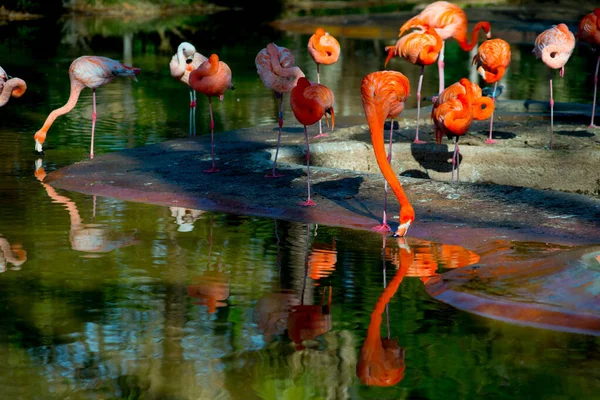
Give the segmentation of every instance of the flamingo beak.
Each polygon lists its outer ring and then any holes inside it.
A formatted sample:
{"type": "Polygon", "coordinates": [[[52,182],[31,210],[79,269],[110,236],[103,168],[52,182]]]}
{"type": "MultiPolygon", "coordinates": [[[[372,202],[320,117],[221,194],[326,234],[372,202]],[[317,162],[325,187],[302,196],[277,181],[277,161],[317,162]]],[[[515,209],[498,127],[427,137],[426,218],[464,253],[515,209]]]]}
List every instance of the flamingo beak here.
{"type": "Polygon", "coordinates": [[[486,33],[486,38],[489,39],[490,39],[492,34],[491,33],[491,29],[490,27],[490,31],[486,33]]]}
{"type": "Polygon", "coordinates": [[[335,119],[334,114],[334,110],[332,106],[329,110],[329,112],[331,116],[331,129],[333,132],[334,128],[334,121],[335,119]]]}
{"type": "Polygon", "coordinates": [[[394,56],[395,51],[395,47],[393,46],[386,46],[384,50],[388,52],[388,55],[384,63],[384,68],[386,68],[388,63],[394,56]]]}
{"type": "Polygon", "coordinates": [[[399,237],[403,237],[406,235],[411,223],[410,221],[407,222],[399,225],[399,226],[394,236],[399,237]]]}

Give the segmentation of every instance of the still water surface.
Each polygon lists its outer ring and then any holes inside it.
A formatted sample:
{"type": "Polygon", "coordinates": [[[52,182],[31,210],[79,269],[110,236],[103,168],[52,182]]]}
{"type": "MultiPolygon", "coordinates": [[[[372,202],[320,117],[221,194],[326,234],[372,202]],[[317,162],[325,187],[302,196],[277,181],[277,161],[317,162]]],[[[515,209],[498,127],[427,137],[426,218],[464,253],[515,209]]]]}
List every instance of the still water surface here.
{"type": "MultiPolygon", "coordinates": [[[[42,124],[48,112],[66,102],[69,87],[67,70],[71,60],[85,53],[120,59],[143,69],[138,82],[120,79],[98,90],[97,154],[188,136],[188,92],[169,76],[168,61],[183,37],[205,54],[216,52],[232,68],[236,90],[215,106],[217,132],[272,122],[278,105],[256,76],[254,55],[270,41],[293,49],[299,66],[313,79],[315,66],[305,51],[308,35],[274,30],[267,25],[252,25],[239,13],[224,13],[209,17],[192,17],[144,22],[83,19],[45,20],[0,26],[0,64],[11,74],[25,79],[30,87],[24,97],[0,109],[0,305],[0,392],[5,399],[63,398],[256,399],[370,398],[375,399],[418,398],[594,398],[600,391],[600,345],[597,338],[516,326],[464,313],[429,298],[423,284],[433,274],[478,262],[481,254],[497,253],[508,259],[524,255],[523,262],[540,258],[558,246],[492,240],[483,247],[455,246],[410,237],[405,244],[391,238],[384,244],[375,233],[281,221],[133,203],[56,190],[40,181],[46,173],[88,157],[92,92],[85,90],[75,110],[59,119],[49,132],[44,161],[36,164],[32,135],[42,124]],[[388,363],[378,362],[385,354],[388,363]]],[[[382,67],[374,40],[342,39],[341,61],[322,70],[322,80],[335,91],[338,116],[362,113],[358,87],[363,76],[382,67]]],[[[504,98],[546,99],[545,69],[532,57],[530,43],[513,46],[513,63],[505,81],[504,98]]],[[[557,101],[591,102],[588,73],[567,73],[556,87],[557,101]]],[[[451,42],[447,49],[448,82],[461,78],[460,64],[468,69],[470,57],[451,42]]],[[[395,66],[416,83],[418,68],[395,60],[395,66]]],[[[208,126],[207,108],[199,97],[198,131],[208,126]]],[[[438,84],[433,69],[423,91],[431,94],[438,84]]],[[[592,71],[581,58],[573,57],[568,66],[592,71]]]]}

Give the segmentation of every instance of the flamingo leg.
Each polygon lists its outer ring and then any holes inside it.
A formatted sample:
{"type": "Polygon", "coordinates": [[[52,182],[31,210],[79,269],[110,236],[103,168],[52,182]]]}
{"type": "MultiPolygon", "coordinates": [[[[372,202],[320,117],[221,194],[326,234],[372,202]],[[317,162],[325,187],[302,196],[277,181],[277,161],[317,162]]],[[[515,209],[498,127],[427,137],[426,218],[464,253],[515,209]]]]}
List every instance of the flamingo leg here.
{"type": "Polygon", "coordinates": [[[552,71],[550,68],[550,77],[549,81],[550,91],[550,98],[551,118],[551,132],[550,136],[549,149],[552,150],[553,142],[553,120],[554,114],[553,110],[554,106],[553,94],[552,75],[552,71]]]}
{"type": "MultiPolygon", "coordinates": [[[[493,119],[495,110],[494,108],[494,112],[491,114],[490,121],[490,127],[489,136],[485,143],[490,144],[497,143],[497,141],[492,139],[493,119]]],[[[494,89],[492,93],[492,100],[494,103],[494,107],[495,105],[496,92],[497,88],[498,82],[495,82],[494,89]]]]}
{"type": "Polygon", "coordinates": [[[457,178],[457,182],[459,182],[459,158],[460,154],[458,142],[458,137],[456,137],[455,147],[454,152],[452,158],[452,169],[451,182],[453,185],[454,181],[454,176],[455,166],[456,168],[457,178]]]}
{"type": "Polygon", "coordinates": [[[419,140],[419,132],[420,114],[421,92],[422,85],[424,72],[424,65],[421,66],[421,71],[418,83],[417,94],[417,116],[416,131],[416,135],[415,139],[413,143],[418,144],[424,144],[427,142],[425,141],[419,140]]]}
{"type": "MultiPolygon", "coordinates": [[[[383,223],[372,228],[372,230],[377,232],[384,233],[391,231],[390,227],[387,223],[387,203],[388,187],[388,183],[385,179],[384,186],[384,199],[383,218],[383,223]]],[[[389,146],[387,158],[388,162],[391,163],[392,157],[392,149],[393,129],[393,125],[394,121],[392,118],[391,122],[389,140],[389,146]]]]}
{"type": "Polygon", "coordinates": [[[442,44],[442,48],[439,54],[438,59],[439,82],[439,90],[438,94],[441,94],[445,87],[444,80],[444,57],[445,41],[443,41],[442,44]]]}
{"type": "Polygon", "coordinates": [[[190,117],[189,135],[191,136],[195,136],[196,134],[196,128],[195,124],[196,116],[196,92],[192,89],[190,87],[190,114],[189,119],[190,117]]]}
{"type": "MultiPolygon", "coordinates": [[[[323,133],[322,128],[322,122],[320,119],[318,124],[319,126],[319,134],[315,136],[313,138],[328,137],[328,135],[327,133],[323,133]]],[[[317,69],[317,83],[320,83],[320,64],[318,63],[316,63],[317,69]]]]}
{"type": "Polygon", "coordinates": [[[279,126],[277,144],[276,151],[273,163],[272,172],[265,174],[265,178],[277,178],[285,175],[276,172],[276,164],[279,150],[280,146],[280,141],[282,132],[283,120],[283,93],[274,92],[276,98],[280,99],[280,104],[278,117],[278,122],[279,126]]]}
{"type": "Polygon", "coordinates": [[[594,78],[594,97],[592,111],[591,122],[589,128],[593,128],[597,127],[594,124],[594,117],[596,102],[597,89],[598,79],[598,75],[600,63],[600,56],[598,56],[597,61],[594,78]]]}
{"type": "Polygon", "coordinates": [[[94,159],[94,144],[95,124],[97,115],[96,108],[96,95],[95,88],[93,88],[92,91],[93,102],[92,123],[91,142],[90,155],[90,159],[94,159]]]}
{"type": "Polygon", "coordinates": [[[209,105],[210,120],[211,136],[211,146],[212,168],[202,171],[206,173],[210,173],[219,172],[219,171],[220,170],[215,167],[214,144],[214,122],[212,110],[212,105],[211,98],[209,95],[208,99],[209,105]]]}
{"type": "Polygon", "coordinates": [[[310,179],[310,153],[308,136],[307,129],[306,125],[304,125],[304,132],[306,147],[306,151],[307,173],[307,201],[299,203],[301,204],[299,205],[306,206],[315,206],[316,204],[315,202],[311,200],[310,179]]]}

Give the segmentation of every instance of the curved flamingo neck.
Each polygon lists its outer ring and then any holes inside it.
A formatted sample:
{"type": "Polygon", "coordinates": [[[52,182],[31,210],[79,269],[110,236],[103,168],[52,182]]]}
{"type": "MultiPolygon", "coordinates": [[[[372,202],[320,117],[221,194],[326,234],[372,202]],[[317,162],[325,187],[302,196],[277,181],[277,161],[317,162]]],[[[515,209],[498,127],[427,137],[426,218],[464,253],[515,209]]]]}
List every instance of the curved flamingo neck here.
{"type": "Polygon", "coordinates": [[[35,134],[34,139],[41,144],[43,143],[46,137],[47,132],[52,125],[56,118],[69,112],[74,108],[77,103],[79,97],[81,92],[85,87],[80,81],[72,79],[71,82],[71,87],[69,99],[65,105],[59,108],[52,111],[48,116],[42,128],[35,134]]]}
{"type": "Polygon", "coordinates": [[[74,201],[69,198],[65,196],[59,195],[53,187],[43,182],[46,175],[45,171],[43,167],[42,167],[35,171],[35,175],[45,189],[49,197],[56,203],[63,204],[69,213],[70,219],[70,226],[71,230],[75,229],[83,225],[82,219],[76,205],[74,201]]]}
{"type": "Polygon", "coordinates": [[[195,70],[191,72],[189,78],[190,86],[194,86],[192,82],[200,81],[203,77],[213,76],[218,73],[219,67],[219,59],[216,54],[212,54],[207,61],[203,63],[195,70]]]}
{"type": "Polygon", "coordinates": [[[314,35],[313,46],[316,51],[323,53],[328,53],[328,57],[334,51],[334,47],[331,45],[325,45],[321,44],[321,38],[328,35],[327,34],[322,28],[318,28],[314,35]]]}
{"type": "Polygon", "coordinates": [[[484,21],[479,21],[474,27],[471,33],[471,42],[468,44],[466,34],[463,40],[459,40],[459,44],[462,50],[469,51],[473,49],[478,42],[477,37],[480,30],[483,29],[489,36],[490,28],[489,23],[484,21]]]}
{"type": "Polygon", "coordinates": [[[4,85],[0,94],[0,107],[5,105],[9,101],[10,97],[20,97],[24,93],[26,89],[26,85],[24,81],[18,78],[13,78],[6,81],[4,85]]]}
{"type": "Polygon", "coordinates": [[[430,35],[435,38],[436,42],[435,45],[426,46],[422,51],[420,57],[421,60],[424,65],[428,65],[433,63],[438,57],[443,45],[443,41],[437,32],[433,28],[429,27],[425,33],[430,35]]]}
{"type": "Polygon", "coordinates": [[[488,83],[493,83],[499,81],[504,75],[506,71],[506,67],[502,66],[498,66],[497,68],[490,70],[485,70],[481,65],[478,69],[479,74],[480,74],[487,84],[488,83]]]}

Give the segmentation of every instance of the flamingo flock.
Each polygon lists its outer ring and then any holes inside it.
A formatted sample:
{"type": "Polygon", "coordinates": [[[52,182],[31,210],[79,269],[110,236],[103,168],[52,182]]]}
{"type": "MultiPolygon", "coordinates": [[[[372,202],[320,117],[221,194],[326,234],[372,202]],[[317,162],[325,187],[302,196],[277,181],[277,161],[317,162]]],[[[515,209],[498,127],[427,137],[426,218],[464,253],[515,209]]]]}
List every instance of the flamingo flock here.
{"type": "MultiPolygon", "coordinates": [[[[439,72],[439,91],[434,96],[431,114],[437,143],[445,136],[456,141],[452,158],[452,183],[455,171],[459,182],[459,138],[467,132],[473,120],[490,120],[489,136],[485,143],[493,145],[493,118],[498,82],[505,74],[511,59],[510,46],[504,39],[491,37],[491,24],[485,20],[477,22],[469,34],[466,14],[459,6],[445,1],[435,1],[400,26],[397,44],[385,47],[384,69],[395,56],[421,68],[417,88],[417,118],[414,144],[425,144],[418,138],[422,95],[421,91],[425,67],[437,61],[439,72]],[[444,53],[445,41],[454,38],[462,50],[469,51],[480,45],[472,62],[485,83],[494,85],[491,97],[483,96],[480,85],[465,78],[446,87],[444,79],[444,53]],[[479,43],[478,34],[483,29],[487,39],[479,43]]],[[[334,127],[334,111],[335,99],[333,91],[320,82],[320,66],[336,63],[341,54],[339,41],[319,27],[309,39],[307,46],[308,53],[316,64],[317,82],[311,82],[295,63],[294,56],[289,49],[270,43],[255,56],[256,69],[265,87],[271,91],[279,102],[277,147],[271,171],[264,176],[272,179],[282,176],[277,170],[277,157],[280,145],[283,123],[283,100],[286,93],[290,93],[290,106],[297,121],[303,126],[306,146],[307,196],[301,206],[315,206],[311,196],[310,173],[310,154],[308,126],[319,123],[319,133],[312,139],[327,136],[322,130],[321,119],[331,114],[331,131],[334,127]]],[[[395,235],[404,236],[415,219],[415,212],[390,164],[393,123],[390,131],[389,150],[386,156],[384,133],[384,122],[399,117],[410,94],[410,82],[401,72],[389,70],[370,72],[361,82],[361,97],[377,162],[385,179],[387,199],[387,185],[391,187],[400,205],[400,220],[395,235]]],[[[203,172],[214,173],[219,171],[215,163],[212,98],[217,97],[222,101],[226,92],[233,89],[231,68],[215,54],[206,57],[199,53],[191,43],[183,42],[179,46],[169,65],[172,77],[186,85],[190,92],[190,135],[195,135],[196,91],[208,97],[211,138],[211,167],[203,172]]],[[[573,52],[577,41],[590,45],[593,51],[598,52],[594,78],[594,97],[590,127],[595,129],[594,119],[600,57],[600,7],[582,18],[575,36],[563,22],[546,30],[536,38],[532,53],[549,68],[550,103],[551,116],[549,149],[552,149],[554,125],[553,70],[559,70],[559,76],[564,77],[565,66],[573,52]]],[[[74,60],[68,69],[71,85],[68,101],[65,105],[50,112],[43,125],[34,135],[36,151],[41,153],[48,131],[56,119],[74,108],[83,89],[92,88],[93,101],[90,158],[94,158],[94,140],[96,117],[96,89],[119,77],[129,77],[135,80],[141,70],[109,58],[97,56],[83,56],[74,60]]],[[[25,93],[27,86],[22,79],[12,78],[0,67],[0,106],[4,106],[11,97],[17,98],[25,93]]],[[[372,229],[381,232],[391,231],[387,221],[387,200],[384,201],[383,222],[372,229]]]]}

